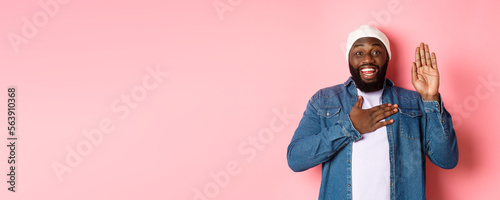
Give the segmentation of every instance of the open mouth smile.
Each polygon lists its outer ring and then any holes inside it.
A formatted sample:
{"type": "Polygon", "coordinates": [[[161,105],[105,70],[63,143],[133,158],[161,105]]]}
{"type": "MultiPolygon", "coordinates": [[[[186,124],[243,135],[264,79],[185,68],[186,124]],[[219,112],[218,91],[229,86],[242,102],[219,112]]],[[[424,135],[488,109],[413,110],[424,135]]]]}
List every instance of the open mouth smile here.
{"type": "Polygon", "coordinates": [[[372,66],[368,66],[364,67],[361,67],[360,72],[362,78],[366,80],[368,80],[375,79],[378,72],[378,69],[372,66]]]}

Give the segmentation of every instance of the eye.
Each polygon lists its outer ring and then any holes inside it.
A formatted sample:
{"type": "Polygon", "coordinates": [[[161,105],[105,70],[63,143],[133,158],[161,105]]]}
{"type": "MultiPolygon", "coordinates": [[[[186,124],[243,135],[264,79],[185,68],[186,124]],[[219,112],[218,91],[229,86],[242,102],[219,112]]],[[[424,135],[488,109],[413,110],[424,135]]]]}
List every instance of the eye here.
{"type": "Polygon", "coordinates": [[[373,55],[378,55],[382,52],[379,51],[375,51],[374,50],[373,55]]]}
{"type": "Polygon", "coordinates": [[[355,53],[357,56],[362,56],[363,54],[363,53],[359,51],[355,53]]]}

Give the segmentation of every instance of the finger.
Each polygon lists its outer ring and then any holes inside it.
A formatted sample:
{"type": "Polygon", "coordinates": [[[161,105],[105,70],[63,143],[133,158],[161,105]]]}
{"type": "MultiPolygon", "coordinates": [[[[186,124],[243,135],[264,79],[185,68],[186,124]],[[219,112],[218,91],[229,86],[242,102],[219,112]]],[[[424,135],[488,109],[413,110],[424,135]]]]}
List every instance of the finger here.
{"type": "Polygon", "coordinates": [[[377,112],[381,112],[385,111],[390,110],[393,105],[391,103],[388,103],[384,104],[372,107],[373,108],[366,109],[372,113],[369,114],[377,114],[377,112]]]}
{"type": "Polygon", "coordinates": [[[433,68],[436,69],[438,68],[436,56],[434,52],[432,52],[431,56],[432,60],[432,64],[431,62],[433,68]]]}
{"type": "Polygon", "coordinates": [[[398,106],[397,104],[385,103],[386,104],[382,104],[377,106],[372,107],[371,109],[377,110],[383,108],[392,107],[396,108],[394,107],[398,107],[398,106]]]}
{"type": "Polygon", "coordinates": [[[417,68],[421,66],[420,59],[420,49],[418,46],[415,51],[415,60],[416,66],[417,68]]]}
{"type": "Polygon", "coordinates": [[[412,74],[412,80],[416,80],[418,79],[417,74],[417,67],[415,62],[413,62],[412,65],[411,76],[412,74]]]}
{"type": "Polygon", "coordinates": [[[425,57],[425,49],[424,51],[425,47],[423,41],[420,45],[420,58],[422,66],[426,64],[425,57]]]}
{"type": "Polygon", "coordinates": [[[377,115],[375,115],[374,120],[377,122],[382,120],[396,113],[397,113],[397,109],[395,108],[391,108],[390,110],[386,111],[383,112],[377,115]]]}
{"type": "Polygon", "coordinates": [[[427,66],[431,66],[431,58],[428,45],[426,43],[425,48],[425,54],[426,64],[427,66]]]}
{"type": "Polygon", "coordinates": [[[371,115],[373,118],[375,122],[377,122],[391,115],[397,111],[396,107],[391,106],[387,106],[379,109],[371,113],[371,115]]]}
{"type": "Polygon", "coordinates": [[[389,120],[383,121],[382,121],[375,124],[375,129],[377,129],[383,126],[386,126],[391,124],[394,123],[394,119],[389,120]]]}
{"type": "Polygon", "coordinates": [[[362,107],[363,97],[359,95],[358,94],[358,98],[357,101],[355,105],[356,106],[361,109],[362,107]]]}
{"type": "Polygon", "coordinates": [[[378,122],[376,121],[380,121],[375,119],[375,118],[381,114],[381,113],[386,112],[391,110],[391,108],[387,106],[388,107],[374,107],[369,110],[370,111],[369,116],[373,118],[373,121],[378,122]]]}

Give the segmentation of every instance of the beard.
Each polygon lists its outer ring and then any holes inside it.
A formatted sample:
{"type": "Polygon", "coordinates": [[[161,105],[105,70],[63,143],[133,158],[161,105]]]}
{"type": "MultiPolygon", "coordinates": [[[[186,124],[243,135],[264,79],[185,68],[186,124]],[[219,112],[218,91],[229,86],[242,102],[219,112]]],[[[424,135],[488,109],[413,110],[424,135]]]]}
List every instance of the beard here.
{"type": "Polygon", "coordinates": [[[369,83],[363,81],[361,77],[360,70],[356,70],[349,62],[349,67],[352,78],[355,83],[356,87],[363,92],[367,93],[369,92],[373,92],[382,89],[384,85],[386,72],[387,71],[388,61],[385,64],[380,67],[373,65],[369,65],[375,67],[376,67],[378,72],[377,73],[375,82],[369,83]]]}

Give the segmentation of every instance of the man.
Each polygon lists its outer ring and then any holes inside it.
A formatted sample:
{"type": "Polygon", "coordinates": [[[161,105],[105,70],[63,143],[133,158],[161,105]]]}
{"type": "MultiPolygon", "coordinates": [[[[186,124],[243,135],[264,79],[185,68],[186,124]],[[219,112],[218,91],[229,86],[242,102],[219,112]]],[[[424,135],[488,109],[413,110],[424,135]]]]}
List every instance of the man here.
{"type": "Polygon", "coordinates": [[[322,163],[322,178],[319,199],[331,200],[342,199],[352,199],[356,200],[367,199],[374,200],[397,199],[404,200],[425,199],[425,155],[434,164],[442,168],[449,169],[454,168],[458,162],[458,148],[450,114],[445,110],[439,91],[439,76],[435,53],[430,54],[428,45],[422,43],[416,48],[412,71],[412,83],[416,92],[397,87],[389,80],[385,78],[387,67],[391,57],[389,40],[383,33],[374,27],[364,25],[348,35],[347,46],[347,58],[351,76],[345,83],[319,90],[309,101],[303,116],[288,147],[287,156],[289,166],[294,172],[304,171],[322,163]]]}

